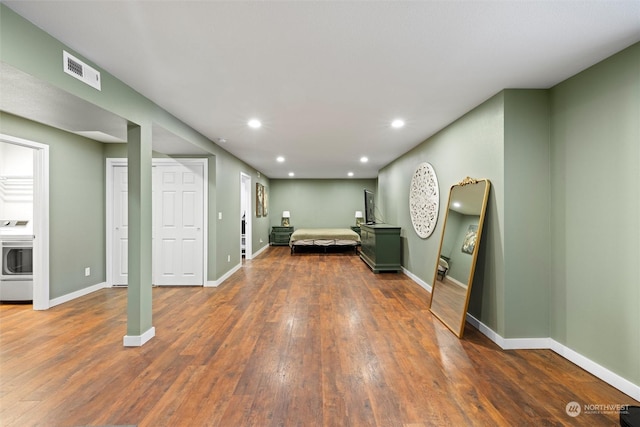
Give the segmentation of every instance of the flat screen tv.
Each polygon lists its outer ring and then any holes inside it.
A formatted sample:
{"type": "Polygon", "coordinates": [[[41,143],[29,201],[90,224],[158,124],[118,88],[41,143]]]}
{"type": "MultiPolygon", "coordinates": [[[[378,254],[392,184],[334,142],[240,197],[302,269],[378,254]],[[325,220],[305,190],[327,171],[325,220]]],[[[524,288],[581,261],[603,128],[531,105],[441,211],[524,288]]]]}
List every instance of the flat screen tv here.
{"type": "Polygon", "coordinates": [[[374,193],[366,189],[364,190],[365,212],[365,224],[375,224],[375,202],[374,193]]]}

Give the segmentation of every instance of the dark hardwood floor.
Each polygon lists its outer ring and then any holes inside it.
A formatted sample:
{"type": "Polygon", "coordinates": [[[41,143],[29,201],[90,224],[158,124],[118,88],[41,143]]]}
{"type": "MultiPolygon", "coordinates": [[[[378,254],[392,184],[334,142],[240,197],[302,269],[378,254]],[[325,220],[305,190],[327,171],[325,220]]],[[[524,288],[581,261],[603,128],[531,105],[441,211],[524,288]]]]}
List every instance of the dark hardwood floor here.
{"type": "Polygon", "coordinates": [[[507,426],[619,425],[617,413],[582,414],[574,418],[567,416],[566,405],[573,401],[583,404],[639,404],[551,351],[503,351],[469,325],[460,341],[428,311],[429,293],[402,274],[373,274],[353,252],[289,255],[289,247],[272,247],[216,288],[155,288],[153,306],[156,337],[140,348],[124,348],[121,341],[126,332],[126,289],[105,289],[43,312],[33,312],[30,306],[0,305],[0,426],[94,426],[115,425],[170,426],[507,426]]]}

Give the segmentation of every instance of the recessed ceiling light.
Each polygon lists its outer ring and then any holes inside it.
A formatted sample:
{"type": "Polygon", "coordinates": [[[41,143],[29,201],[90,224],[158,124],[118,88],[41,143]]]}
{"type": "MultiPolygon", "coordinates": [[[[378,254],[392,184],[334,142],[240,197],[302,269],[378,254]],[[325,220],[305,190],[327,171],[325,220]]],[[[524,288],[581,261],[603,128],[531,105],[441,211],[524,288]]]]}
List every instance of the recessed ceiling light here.
{"type": "Polygon", "coordinates": [[[294,172],[289,172],[288,175],[289,177],[293,177],[295,175],[294,172]]]}
{"type": "Polygon", "coordinates": [[[285,158],[282,156],[278,156],[276,160],[281,163],[285,161],[285,158]]]}
{"type": "Polygon", "coordinates": [[[395,119],[391,124],[392,127],[395,128],[400,128],[404,126],[405,124],[404,120],[400,119],[395,119]]]}
{"type": "Polygon", "coordinates": [[[461,204],[459,202],[455,202],[454,201],[453,206],[457,208],[461,207],[461,204]]]}
{"type": "Polygon", "coordinates": [[[249,119],[248,125],[253,128],[259,128],[261,127],[261,123],[259,120],[255,119],[251,119],[250,121],[249,119]]]}
{"type": "Polygon", "coordinates": [[[364,156],[360,158],[360,160],[363,164],[364,163],[368,162],[369,159],[365,156],[364,156]]]}
{"type": "Polygon", "coordinates": [[[354,175],[354,173],[352,172],[348,172],[348,176],[351,177],[355,176],[354,175]]]}
{"type": "Polygon", "coordinates": [[[224,138],[218,138],[217,141],[219,143],[225,143],[228,141],[224,138]]]}

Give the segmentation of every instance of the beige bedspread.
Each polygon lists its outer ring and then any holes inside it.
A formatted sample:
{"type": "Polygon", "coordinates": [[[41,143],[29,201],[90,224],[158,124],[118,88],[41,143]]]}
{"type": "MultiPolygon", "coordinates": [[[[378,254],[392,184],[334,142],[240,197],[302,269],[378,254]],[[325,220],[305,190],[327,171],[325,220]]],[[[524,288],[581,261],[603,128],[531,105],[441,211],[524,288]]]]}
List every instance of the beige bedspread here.
{"type": "Polygon", "coordinates": [[[360,242],[360,237],[357,233],[350,229],[297,229],[291,236],[289,244],[293,251],[293,246],[359,246],[360,242]]]}

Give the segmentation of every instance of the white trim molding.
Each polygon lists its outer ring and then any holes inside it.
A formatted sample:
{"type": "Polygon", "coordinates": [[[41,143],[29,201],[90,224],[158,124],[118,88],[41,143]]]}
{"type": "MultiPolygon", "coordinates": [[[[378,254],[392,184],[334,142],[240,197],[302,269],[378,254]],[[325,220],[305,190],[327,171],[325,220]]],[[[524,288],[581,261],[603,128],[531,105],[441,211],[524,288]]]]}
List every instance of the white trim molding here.
{"type": "Polygon", "coordinates": [[[152,327],[141,335],[125,335],[123,338],[123,345],[126,347],[139,347],[143,345],[155,336],[155,327],[152,327]]]}
{"type": "MultiPolygon", "coordinates": [[[[571,362],[605,382],[636,400],[640,401],[640,385],[635,384],[564,345],[556,341],[552,337],[532,338],[504,338],[467,312],[466,320],[488,338],[495,343],[503,350],[523,350],[546,349],[553,351],[560,356],[571,362]]],[[[402,268],[403,273],[424,288],[431,292],[431,287],[425,282],[403,267],[402,268]]]]}
{"type": "Polygon", "coordinates": [[[252,258],[254,258],[261,254],[263,252],[270,248],[270,246],[271,245],[267,244],[252,254],[252,258]]]}
{"type": "Polygon", "coordinates": [[[427,283],[411,272],[404,267],[401,266],[402,272],[407,276],[426,290],[431,293],[432,291],[432,286],[427,283]]]}
{"type": "MultiPolygon", "coordinates": [[[[216,280],[210,280],[206,281],[204,287],[217,287],[239,270],[243,267],[242,262],[234,267],[226,273],[220,278],[216,280]]],[[[264,247],[253,253],[252,258],[255,258],[270,247],[269,245],[265,245],[264,247]]]]}
{"type": "Polygon", "coordinates": [[[577,365],[585,370],[638,401],[640,401],[640,385],[635,384],[580,354],[566,346],[550,338],[551,344],[550,349],[566,359],[577,365]]]}
{"type": "Polygon", "coordinates": [[[220,278],[214,281],[207,281],[205,285],[205,287],[216,287],[218,286],[226,280],[232,275],[243,267],[241,263],[235,266],[220,278]]]}
{"type": "Polygon", "coordinates": [[[53,307],[73,300],[97,291],[105,288],[109,287],[106,282],[102,282],[70,293],[53,299],[49,301],[49,307],[53,307]]]}
{"type": "Polygon", "coordinates": [[[504,338],[467,312],[467,321],[473,326],[504,350],[531,349],[549,349],[605,382],[633,398],[640,401],[640,386],[635,384],[562,344],[549,337],[545,338],[504,338]]]}

